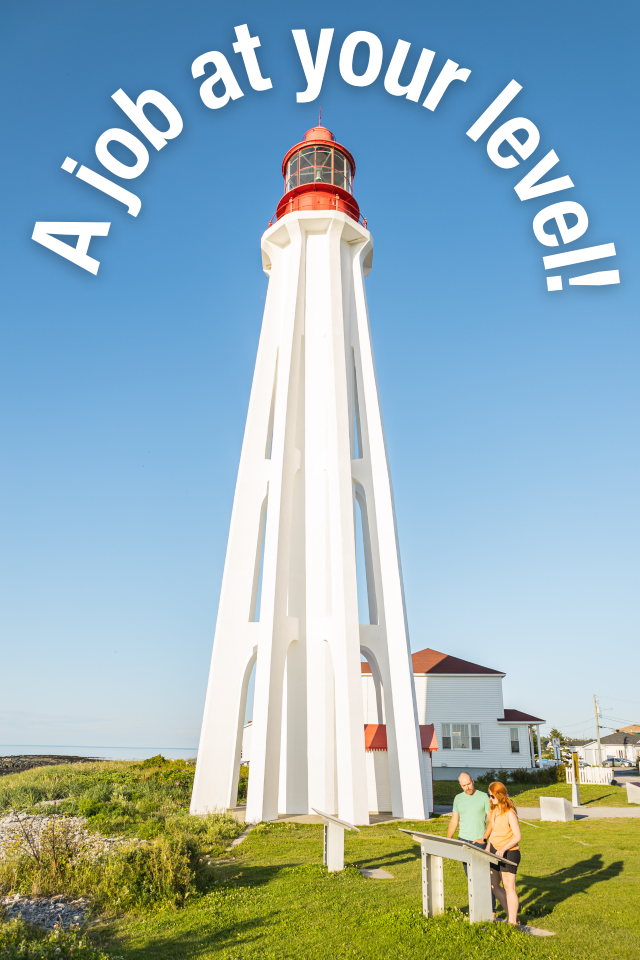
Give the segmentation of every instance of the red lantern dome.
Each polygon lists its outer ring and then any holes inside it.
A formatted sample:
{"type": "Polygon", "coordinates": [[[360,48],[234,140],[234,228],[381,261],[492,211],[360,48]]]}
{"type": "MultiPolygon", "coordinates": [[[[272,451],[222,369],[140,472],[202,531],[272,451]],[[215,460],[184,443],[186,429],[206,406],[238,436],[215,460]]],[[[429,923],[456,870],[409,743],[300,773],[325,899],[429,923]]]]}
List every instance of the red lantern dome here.
{"type": "Polygon", "coordinates": [[[335,136],[326,127],[318,126],[307,131],[303,141],[291,148],[284,157],[282,168],[285,192],[277,207],[277,220],[291,211],[338,210],[358,221],[360,217],[359,207],[352,194],[352,184],[355,173],[355,162],[349,151],[335,140],[335,136]]]}

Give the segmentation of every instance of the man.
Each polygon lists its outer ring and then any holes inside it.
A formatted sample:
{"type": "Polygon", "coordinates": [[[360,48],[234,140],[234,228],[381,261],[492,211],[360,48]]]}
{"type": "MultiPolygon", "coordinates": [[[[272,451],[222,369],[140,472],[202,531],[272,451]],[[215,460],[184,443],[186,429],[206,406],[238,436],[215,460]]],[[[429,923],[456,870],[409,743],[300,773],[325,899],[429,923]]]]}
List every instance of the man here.
{"type": "Polygon", "coordinates": [[[459,839],[485,847],[484,835],[486,827],[486,819],[490,809],[489,797],[486,793],[476,790],[474,781],[467,772],[462,772],[458,778],[459,783],[463,793],[459,794],[454,798],[453,811],[448,830],[447,837],[452,838],[459,825],[459,839]]]}
{"type": "MultiPolygon", "coordinates": [[[[475,789],[474,781],[467,772],[462,772],[458,778],[459,784],[463,791],[454,798],[453,811],[448,830],[447,837],[452,838],[459,824],[459,838],[480,846],[484,849],[486,845],[484,838],[487,816],[490,809],[489,795],[475,789]]],[[[496,900],[492,889],[492,907],[495,920],[496,900]]],[[[467,863],[462,863],[466,874],[467,874],[467,863]]]]}

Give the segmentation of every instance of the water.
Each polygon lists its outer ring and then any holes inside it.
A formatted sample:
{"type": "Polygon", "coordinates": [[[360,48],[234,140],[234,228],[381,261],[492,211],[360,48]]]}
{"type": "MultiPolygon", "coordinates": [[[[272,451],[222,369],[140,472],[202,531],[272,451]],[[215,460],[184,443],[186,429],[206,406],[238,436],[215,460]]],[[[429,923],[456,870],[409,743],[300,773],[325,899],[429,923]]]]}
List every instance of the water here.
{"type": "Polygon", "coordinates": [[[114,760],[144,760],[160,754],[167,759],[188,759],[197,757],[197,747],[121,747],[111,746],[43,745],[8,745],[0,744],[0,756],[25,755],[45,755],[76,756],[114,760]]]}

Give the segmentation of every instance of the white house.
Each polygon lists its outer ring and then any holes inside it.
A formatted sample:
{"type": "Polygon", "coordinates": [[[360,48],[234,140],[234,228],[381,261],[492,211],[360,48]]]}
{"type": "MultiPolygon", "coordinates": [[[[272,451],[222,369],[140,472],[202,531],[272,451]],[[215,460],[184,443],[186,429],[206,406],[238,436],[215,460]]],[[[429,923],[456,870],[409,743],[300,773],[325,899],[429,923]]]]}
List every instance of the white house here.
{"type": "MultiPolygon", "coordinates": [[[[600,738],[602,761],[610,758],[627,759],[637,764],[640,757],[640,734],[627,733],[621,730],[600,738]]],[[[598,742],[594,740],[586,743],[577,750],[579,757],[589,765],[597,766],[599,762],[598,757],[598,742]]]]}
{"type": "MultiPolygon", "coordinates": [[[[539,726],[545,720],[514,709],[504,709],[502,689],[503,672],[482,666],[427,648],[412,655],[419,725],[434,725],[438,753],[433,753],[433,775],[435,779],[455,779],[464,769],[474,777],[491,769],[533,768],[536,764],[533,747],[532,729],[537,727],[539,744],[539,726]]],[[[384,702],[368,661],[361,664],[365,723],[384,723],[384,702]]]]}

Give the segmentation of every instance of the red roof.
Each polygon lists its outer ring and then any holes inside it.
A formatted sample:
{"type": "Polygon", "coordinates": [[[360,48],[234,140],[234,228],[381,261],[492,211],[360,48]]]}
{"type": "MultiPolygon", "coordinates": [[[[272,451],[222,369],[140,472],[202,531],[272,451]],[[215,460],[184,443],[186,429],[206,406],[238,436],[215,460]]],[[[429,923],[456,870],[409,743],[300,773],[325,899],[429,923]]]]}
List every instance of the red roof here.
{"type": "MultiPolygon", "coordinates": [[[[365,748],[367,751],[374,750],[388,750],[387,744],[386,725],[382,724],[365,724],[365,748]]],[[[432,752],[438,749],[437,740],[433,723],[426,725],[419,725],[422,750],[428,750],[432,752]]]]}
{"type": "Polygon", "coordinates": [[[501,718],[497,718],[499,722],[512,722],[535,723],[545,723],[546,721],[542,719],[514,709],[504,709],[504,716],[501,718]]]}
{"type": "MultiPolygon", "coordinates": [[[[411,655],[414,674],[465,674],[505,676],[502,671],[489,668],[455,657],[437,651],[430,648],[426,648],[411,655]]],[[[367,662],[361,662],[361,672],[367,674],[371,673],[371,668],[367,662]]]]}

